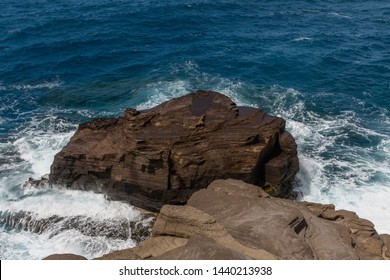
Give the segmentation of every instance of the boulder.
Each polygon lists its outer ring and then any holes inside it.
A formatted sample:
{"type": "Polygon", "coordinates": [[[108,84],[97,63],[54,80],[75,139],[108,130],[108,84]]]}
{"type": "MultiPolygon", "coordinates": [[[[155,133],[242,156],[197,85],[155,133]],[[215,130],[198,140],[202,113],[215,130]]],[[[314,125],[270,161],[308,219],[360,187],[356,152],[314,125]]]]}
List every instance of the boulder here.
{"type": "Polygon", "coordinates": [[[382,249],[382,255],[384,259],[389,260],[390,260],[390,235],[388,234],[381,234],[380,237],[381,240],[383,241],[384,245],[382,249]]]}
{"type": "Polygon", "coordinates": [[[54,255],[50,255],[42,259],[45,260],[88,260],[84,257],[79,255],[71,254],[52,254],[54,255]]]}
{"type": "Polygon", "coordinates": [[[344,210],[336,210],[334,205],[326,205],[315,203],[301,202],[272,197],[259,187],[237,180],[230,179],[226,180],[216,180],[205,189],[200,190],[193,194],[185,206],[173,205],[165,205],[161,210],[152,229],[152,237],[131,250],[144,259],[278,259],[347,260],[370,259],[388,259],[389,235],[378,235],[372,223],[364,219],[359,218],[355,213],[344,210]]]}
{"type": "Polygon", "coordinates": [[[89,190],[105,194],[112,199],[129,201],[134,205],[145,209],[157,211],[165,204],[184,204],[195,191],[205,187],[216,179],[239,179],[264,188],[274,196],[288,197],[293,195],[292,181],[299,168],[296,145],[292,136],[285,129],[285,121],[281,118],[269,115],[260,109],[238,106],[227,97],[217,92],[199,91],[163,103],[152,109],[140,111],[133,109],[127,109],[122,117],[114,118],[100,118],[81,125],[69,142],[55,157],[49,177],[49,184],[75,189],[89,190]]]}
{"type": "Polygon", "coordinates": [[[219,223],[210,215],[198,209],[188,206],[164,205],[153,227],[152,234],[154,237],[159,236],[171,236],[190,239],[194,237],[203,237],[213,241],[215,243],[221,247],[225,247],[247,256],[248,258],[262,260],[269,260],[278,259],[276,256],[260,248],[255,248],[240,242],[230,234],[224,226],[219,223]]]}
{"type": "Polygon", "coordinates": [[[95,258],[95,260],[138,260],[142,259],[132,250],[134,249],[125,249],[121,250],[118,250],[104,255],[98,258],[95,258]]]}

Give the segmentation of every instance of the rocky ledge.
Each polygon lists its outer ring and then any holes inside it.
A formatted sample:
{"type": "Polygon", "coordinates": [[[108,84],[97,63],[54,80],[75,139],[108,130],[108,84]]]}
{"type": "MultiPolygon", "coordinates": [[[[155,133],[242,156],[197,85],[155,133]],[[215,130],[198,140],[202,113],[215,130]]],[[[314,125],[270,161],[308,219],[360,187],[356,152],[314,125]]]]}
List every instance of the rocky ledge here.
{"type": "Polygon", "coordinates": [[[170,205],[163,206],[153,227],[152,237],[143,242],[135,248],[114,252],[103,256],[99,259],[235,259],[318,259],[343,260],[374,259],[381,260],[390,258],[390,235],[386,234],[378,235],[370,221],[360,218],[353,212],[342,210],[335,210],[335,205],[325,205],[271,197],[259,187],[237,180],[217,180],[210,184],[207,189],[203,189],[193,194],[186,206],[170,205]]]}
{"type": "Polygon", "coordinates": [[[139,111],[127,108],[122,118],[101,118],[82,124],[66,146],[55,157],[49,178],[49,184],[104,193],[112,199],[130,201],[133,205],[150,210],[157,211],[165,204],[184,204],[195,191],[204,188],[214,180],[231,178],[238,179],[262,187],[274,196],[289,197],[293,195],[292,181],[299,168],[296,145],[294,139],[285,129],[285,121],[281,118],[269,115],[260,109],[238,106],[227,97],[217,92],[200,91],[169,101],[149,110],[139,111]]]}
{"type": "MultiPolygon", "coordinates": [[[[129,108],[121,118],[99,119],[81,125],[66,147],[55,157],[49,178],[38,181],[30,180],[29,184],[38,185],[48,180],[50,184],[104,193],[111,198],[124,200],[145,209],[160,211],[152,229],[152,236],[134,248],[111,253],[99,259],[338,259],[390,259],[390,235],[385,234],[379,235],[370,221],[358,217],[355,213],[344,210],[335,210],[335,206],[284,199],[293,196],[292,182],[299,166],[295,141],[285,129],[285,121],[278,117],[271,116],[258,109],[238,106],[227,97],[216,92],[199,91],[170,101],[149,110],[141,111],[129,108]]],[[[48,259],[80,258],[73,255],[54,255],[48,259]]]]}

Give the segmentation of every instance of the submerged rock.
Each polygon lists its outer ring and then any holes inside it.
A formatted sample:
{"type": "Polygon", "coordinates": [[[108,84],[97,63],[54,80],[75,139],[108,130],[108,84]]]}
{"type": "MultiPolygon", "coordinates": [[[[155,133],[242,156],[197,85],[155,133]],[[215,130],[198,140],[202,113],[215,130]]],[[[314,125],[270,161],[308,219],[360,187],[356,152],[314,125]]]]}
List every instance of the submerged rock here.
{"type": "Polygon", "coordinates": [[[217,92],[200,91],[169,101],[149,110],[141,111],[128,108],[120,118],[100,118],[81,125],[68,144],[56,155],[52,165],[49,180],[51,184],[64,186],[68,188],[88,190],[106,194],[112,199],[126,200],[139,207],[151,210],[158,210],[165,204],[184,204],[195,191],[205,187],[216,179],[235,178],[265,188],[274,196],[288,197],[292,195],[292,181],[299,168],[296,145],[293,138],[285,129],[285,122],[282,118],[271,116],[259,109],[238,106],[227,97],[217,92]]]}

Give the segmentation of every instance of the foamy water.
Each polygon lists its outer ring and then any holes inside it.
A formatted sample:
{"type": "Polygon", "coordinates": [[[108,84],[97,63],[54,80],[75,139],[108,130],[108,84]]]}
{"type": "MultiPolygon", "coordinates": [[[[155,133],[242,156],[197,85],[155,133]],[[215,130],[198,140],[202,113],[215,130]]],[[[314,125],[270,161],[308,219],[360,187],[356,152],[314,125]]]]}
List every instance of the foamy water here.
{"type": "MultiPolygon", "coordinates": [[[[111,251],[134,247],[137,243],[132,237],[132,230],[140,223],[144,228],[148,228],[151,221],[129,204],[107,200],[104,195],[74,190],[54,189],[45,186],[37,188],[25,184],[29,177],[37,179],[49,173],[55,154],[67,143],[78,125],[68,122],[63,118],[58,117],[58,111],[54,111],[34,114],[27,124],[23,125],[13,137],[12,141],[1,144],[1,150],[7,158],[7,163],[1,165],[3,175],[0,179],[0,233],[0,255],[2,259],[40,259],[55,253],[72,253],[82,255],[88,258],[98,257],[111,251]]],[[[83,111],[78,113],[85,115],[89,114],[83,111]]]]}
{"type": "Polygon", "coordinates": [[[79,124],[97,117],[120,116],[127,107],[146,109],[165,101],[200,89],[218,91],[231,97],[237,104],[257,107],[286,119],[288,129],[297,140],[301,169],[297,176],[302,199],[335,204],[337,208],[345,208],[373,221],[378,231],[390,233],[389,195],[390,185],[390,139],[389,58],[390,34],[389,23],[390,5],[388,1],[276,1],[196,1],[109,1],[105,0],[65,1],[35,1],[33,5],[20,4],[13,0],[2,0],[0,23],[0,209],[0,258],[38,259],[52,253],[69,252],[94,257],[114,249],[132,246],[131,229],[141,219],[137,211],[130,206],[107,201],[100,195],[67,190],[25,188],[24,184],[29,177],[38,178],[48,173],[54,156],[67,142],[79,124]]]}
{"type": "MultiPolygon", "coordinates": [[[[301,93],[293,89],[287,89],[276,86],[269,89],[262,98],[272,100],[272,106],[277,109],[274,112],[287,120],[287,128],[294,136],[298,145],[300,164],[300,171],[297,176],[301,183],[300,189],[303,195],[302,200],[335,204],[337,209],[345,209],[354,211],[361,217],[373,221],[378,232],[383,233],[390,232],[390,207],[388,203],[390,199],[390,156],[388,152],[389,135],[380,133],[368,127],[360,117],[354,111],[344,111],[335,117],[321,116],[309,109],[305,102],[301,93]]],[[[388,112],[378,106],[377,110],[382,113],[382,117],[385,122],[389,121],[388,112]]]]}
{"type": "MultiPolygon", "coordinates": [[[[324,117],[309,109],[305,103],[304,96],[298,91],[291,88],[284,88],[276,85],[265,89],[256,89],[251,85],[233,81],[223,78],[211,77],[205,73],[199,72],[196,64],[191,63],[192,71],[198,78],[196,87],[203,88],[208,85],[209,89],[223,93],[230,97],[240,106],[253,106],[263,108],[271,114],[283,117],[287,122],[287,130],[291,132],[297,142],[300,161],[300,170],[297,176],[299,183],[299,190],[302,194],[300,199],[314,202],[335,204],[337,209],[345,209],[356,212],[360,217],[373,221],[378,232],[383,233],[390,232],[390,207],[388,203],[390,199],[390,159],[389,150],[390,136],[380,133],[365,126],[363,120],[352,111],[345,111],[336,117],[324,117]],[[253,95],[243,96],[242,92],[253,93],[253,95]],[[347,142],[356,140],[356,144],[352,143],[347,142]]],[[[191,91],[193,86],[189,81],[178,80],[173,82],[152,84],[153,91],[148,93],[149,100],[140,104],[137,109],[150,108],[170,99],[181,96],[191,91]]],[[[378,107],[384,121],[389,122],[388,114],[385,109],[378,107]]],[[[332,95],[332,93],[320,94],[323,95],[332,95]]]]}

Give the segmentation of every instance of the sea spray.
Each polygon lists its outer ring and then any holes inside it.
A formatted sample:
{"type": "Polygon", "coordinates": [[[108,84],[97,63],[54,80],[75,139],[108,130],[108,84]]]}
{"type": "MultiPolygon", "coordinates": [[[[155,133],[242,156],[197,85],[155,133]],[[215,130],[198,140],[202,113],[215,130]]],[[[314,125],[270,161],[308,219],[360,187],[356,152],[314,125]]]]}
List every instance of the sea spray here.
{"type": "MultiPolygon", "coordinates": [[[[12,141],[1,143],[0,147],[3,154],[2,173],[0,192],[0,230],[1,234],[0,251],[1,257],[5,259],[40,259],[54,253],[70,253],[79,254],[89,258],[98,257],[111,251],[133,247],[149,235],[152,218],[142,214],[129,204],[107,200],[103,195],[73,190],[69,190],[58,188],[52,188],[44,184],[39,187],[32,186],[28,181],[30,177],[38,179],[50,172],[50,166],[56,153],[69,141],[77,125],[60,116],[66,112],[53,110],[45,112],[36,111],[31,118],[27,117],[27,123],[13,131],[12,141]]],[[[76,112],[82,115],[86,115],[86,111],[76,112]]]]}
{"type": "MultiPolygon", "coordinates": [[[[95,117],[121,116],[126,108],[146,109],[172,98],[201,89],[218,91],[227,95],[240,105],[248,105],[261,108],[286,119],[288,129],[297,140],[301,167],[297,179],[304,199],[335,204],[337,208],[346,208],[356,211],[359,216],[372,220],[379,232],[389,232],[390,142],[389,28],[390,3],[386,1],[339,1],[335,2],[301,1],[217,1],[110,1],[102,0],[38,1],[36,5],[18,4],[10,0],[0,2],[1,11],[0,26],[0,205],[7,205],[9,218],[21,215],[26,203],[55,206],[50,199],[70,198],[69,193],[58,190],[23,188],[24,183],[31,177],[37,178],[48,173],[54,154],[65,145],[79,124],[95,117]]],[[[33,259],[57,252],[72,252],[92,257],[122,246],[132,246],[132,241],[116,241],[104,237],[83,235],[75,228],[63,231],[50,238],[43,233],[2,228],[0,236],[0,259],[33,259]]],[[[107,204],[100,196],[76,194],[100,205],[107,204]]],[[[42,222],[43,211],[30,209],[30,217],[42,222]]],[[[78,217],[98,219],[94,213],[73,213],[78,217]]],[[[84,204],[80,202],[72,206],[82,208],[84,204]]],[[[52,215],[63,216],[55,210],[52,215]]]]}

